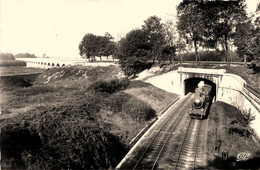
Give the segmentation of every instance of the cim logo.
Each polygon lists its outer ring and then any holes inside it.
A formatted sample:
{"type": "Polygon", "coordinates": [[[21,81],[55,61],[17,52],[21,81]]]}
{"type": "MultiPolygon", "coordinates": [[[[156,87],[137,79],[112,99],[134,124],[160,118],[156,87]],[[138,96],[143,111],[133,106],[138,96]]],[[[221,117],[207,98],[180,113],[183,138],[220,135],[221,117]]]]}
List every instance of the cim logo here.
{"type": "Polygon", "coordinates": [[[242,152],[238,154],[237,157],[237,161],[245,161],[251,158],[252,154],[249,152],[242,152]]]}

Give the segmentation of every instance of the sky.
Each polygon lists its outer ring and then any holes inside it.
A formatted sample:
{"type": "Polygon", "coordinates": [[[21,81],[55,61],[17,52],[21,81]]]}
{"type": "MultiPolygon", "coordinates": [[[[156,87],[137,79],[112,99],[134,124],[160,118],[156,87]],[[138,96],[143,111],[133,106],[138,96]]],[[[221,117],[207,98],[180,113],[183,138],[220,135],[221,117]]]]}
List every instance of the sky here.
{"type": "MultiPolygon", "coordinates": [[[[182,0],[0,0],[0,14],[1,18],[0,23],[0,52],[7,52],[15,54],[28,52],[37,56],[41,56],[45,54],[50,57],[69,58],[80,58],[78,46],[84,35],[90,33],[97,35],[104,35],[108,32],[117,40],[133,29],[141,27],[149,16],[155,15],[163,19],[167,18],[171,15],[176,15],[176,7],[182,0]]],[[[260,0],[246,0],[249,12],[255,11],[256,5],[260,0]]]]}

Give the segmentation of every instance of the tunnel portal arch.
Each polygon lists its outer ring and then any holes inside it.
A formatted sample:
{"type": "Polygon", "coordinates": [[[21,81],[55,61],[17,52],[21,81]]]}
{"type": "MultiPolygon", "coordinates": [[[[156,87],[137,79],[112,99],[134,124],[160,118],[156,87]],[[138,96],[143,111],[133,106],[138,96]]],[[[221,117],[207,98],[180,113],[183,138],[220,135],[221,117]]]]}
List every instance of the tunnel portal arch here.
{"type": "Polygon", "coordinates": [[[185,95],[189,93],[190,92],[194,93],[196,88],[197,88],[197,86],[200,81],[204,81],[205,84],[208,84],[212,86],[212,97],[216,97],[216,93],[217,89],[216,88],[216,84],[212,81],[204,78],[196,77],[191,77],[193,78],[189,78],[184,80],[185,90],[185,95]]]}

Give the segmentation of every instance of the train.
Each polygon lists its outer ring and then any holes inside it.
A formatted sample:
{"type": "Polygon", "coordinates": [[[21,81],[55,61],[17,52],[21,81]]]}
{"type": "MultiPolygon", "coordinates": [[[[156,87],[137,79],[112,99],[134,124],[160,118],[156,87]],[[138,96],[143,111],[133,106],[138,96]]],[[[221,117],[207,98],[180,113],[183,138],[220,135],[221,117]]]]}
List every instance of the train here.
{"type": "Polygon", "coordinates": [[[200,81],[197,88],[196,87],[194,97],[191,103],[191,108],[189,113],[189,117],[191,118],[198,119],[204,119],[207,117],[207,113],[210,105],[211,103],[211,96],[212,86],[208,84],[205,84],[204,81],[200,81]]]}

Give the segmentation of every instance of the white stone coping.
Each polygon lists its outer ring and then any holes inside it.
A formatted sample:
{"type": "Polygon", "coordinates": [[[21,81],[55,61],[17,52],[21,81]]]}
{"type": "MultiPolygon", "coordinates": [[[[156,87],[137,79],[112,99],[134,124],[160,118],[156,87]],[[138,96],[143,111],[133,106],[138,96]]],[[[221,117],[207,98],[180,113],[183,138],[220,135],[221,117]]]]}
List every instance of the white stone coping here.
{"type": "Polygon", "coordinates": [[[222,74],[226,73],[226,69],[210,69],[196,68],[192,68],[178,67],[178,72],[194,73],[198,73],[202,74],[201,73],[211,74],[224,75],[222,74]]]}

